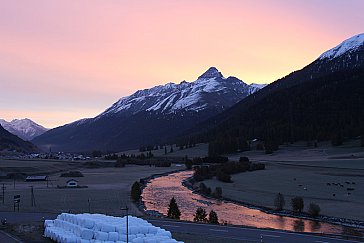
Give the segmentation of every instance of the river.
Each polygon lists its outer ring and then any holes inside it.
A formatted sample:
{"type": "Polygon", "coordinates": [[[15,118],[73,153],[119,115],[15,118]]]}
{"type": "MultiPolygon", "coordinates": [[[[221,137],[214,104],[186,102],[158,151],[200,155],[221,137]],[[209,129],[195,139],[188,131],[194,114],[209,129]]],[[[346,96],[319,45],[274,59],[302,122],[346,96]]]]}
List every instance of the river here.
{"type": "Polygon", "coordinates": [[[151,180],[143,191],[142,196],[146,210],[153,210],[166,215],[168,210],[168,205],[171,198],[174,196],[181,212],[181,219],[184,220],[192,221],[196,210],[199,207],[204,208],[208,214],[210,210],[214,210],[217,214],[220,222],[225,222],[229,224],[248,226],[259,228],[267,228],[285,230],[299,232],[308,232],[332,234],[341,234],[343,230],[341,226],[333,224],[284,216],[279,216],[272,214],[266,213],[256,209],[252,209],[244,206],[229,202],[223,202],[219,200],[209,199],[194,193],[190,190],[182,185],[182,181],[192,176],[193,171],[183,171],[156,178],[151,180]]]}

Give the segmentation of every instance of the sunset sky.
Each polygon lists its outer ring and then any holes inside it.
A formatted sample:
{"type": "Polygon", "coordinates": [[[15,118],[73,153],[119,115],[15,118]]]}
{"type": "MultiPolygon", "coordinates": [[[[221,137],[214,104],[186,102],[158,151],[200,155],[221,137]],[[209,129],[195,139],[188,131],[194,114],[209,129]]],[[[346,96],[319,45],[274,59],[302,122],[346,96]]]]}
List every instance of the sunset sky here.
{"type": "Polygon", "coordinates": [[[193,81],[210,66],[215,66],[226,76],[235,76],[248,83],[269,83],[312,62],[323,52],[333,47],[349,37],[364,32],[364,0],[230,0],[200,0],[167,0],[163,1],[141,0],[61,0],[57,1],[41,0],[24,1],[12,0],[0,0],[0,118],[8,120],[27,117],[46,127],[51,128],[83,118],[96,116],[121,97],[128,95],[138,90],[169,82],[193,81]]]}

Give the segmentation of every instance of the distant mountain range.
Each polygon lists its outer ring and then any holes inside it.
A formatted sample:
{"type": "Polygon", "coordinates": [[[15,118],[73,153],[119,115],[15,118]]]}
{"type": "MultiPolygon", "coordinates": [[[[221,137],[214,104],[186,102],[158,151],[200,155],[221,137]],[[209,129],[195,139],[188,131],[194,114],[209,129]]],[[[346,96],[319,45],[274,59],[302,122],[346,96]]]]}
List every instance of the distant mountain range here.
{"type": "Polygon", "coordinates": [[[38,150],[32,143],[25,141],[24,141],[15,135],[11,133],[6,130],[0,125],[0,152],[8,151],[27,152],[37,152],[38,150]]]}
{"type": "Polygon", "coordinates": [[[202,141],[210,142],[210,154],[220,154],[234,152],[245,148],[240,147],[242,140],[255,138],[271,143],[273,147],[283,142],[302,140],[310,141],[317,140],[328,140],[339,141],[346,137],[354,138],[364,134],[364,33],[346,40],[339,45],[324,53],[317,59],[306,67],[272,83],[261,90],[244,99],[229,109],[199,125],[185,137],[194,136],[202,141]]]}
{"type": "Polygon", "coordinates": [[[145,145],[154,145],[177,140],[187,142],[188,140],[208,142],[211,154],[229,153],[243,149],[245,139],[257,138],[276,145],[283,142],[301,140],[327,140],[336,137],[354,137],[364,133],[364,60],[364,33],[346,40],[339,45],[324,53],[309,65],[282,78],[266,86],[248,85],[234,77],[225,78],[215,67],[210,68],[194,82],[171,83],[149,89],[140,90],[129,96],[122,98],[102,113],[94,118],[85,119],[50,130],[32,140],[36,145],[48,150],[51,146],[53,151],[81,151],[100,150],[118,151],[145,145]]]}
{"type": "Polygon", "coordinates": [[[103,113],[98,116],[98,118],[113,115],[129,116],[141,112],[151,112],[169,114],[181,111],[190,111],[197,112],[210,109],[220,111],[224,110],[243,98],[265,86],[256,84],[248,85],[237,78],[233,77],[224,78],[222,74],[214,67],[211,67],[194,82],[190,82],[183,81],[179,84],[170,83],[154,87],[150,89],[140,90],[129,96],[122,98],[103,113]]]}
{"type": "Polygon", "coordinates": [[[77,151],[106,150],[117,151],[147,145],[164,143],[210,117],[214,116],[232,106],[244,98],[265,86],[257,84],[248,85],[236,77],[225,78],[215,67],[211,67],[193,82],[182,81],[178,84],[170,83],[138,91],[131,95],[120,99],[104,112],[94,118],[84,119],[53,129],[34,139],[33,142],[40,147],[47,150],[51,147],[53,151],[77,151]]]}
{"type": "Polygon", "coordinates": [[[27,118],[23,119],[15,119],[9,122],[5,121],[7,120],[0,119],[0,125],[5,129],[11,133],[18,136],[19,137],[24,140],[29,141],[42,134],[48,130],[48,129],[42,126],[27,118]]]}

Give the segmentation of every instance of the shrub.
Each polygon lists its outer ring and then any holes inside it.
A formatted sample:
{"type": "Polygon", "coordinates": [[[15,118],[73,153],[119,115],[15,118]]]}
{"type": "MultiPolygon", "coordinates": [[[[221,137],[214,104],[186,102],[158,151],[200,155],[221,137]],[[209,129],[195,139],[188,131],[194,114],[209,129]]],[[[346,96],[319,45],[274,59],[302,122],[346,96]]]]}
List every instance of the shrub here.
{"type": "Polygon", "coordinates": [[[176,202],[175,198],[173,196],[172,199],[170,201],[168,209],[167,217],[173,219],[180,219],[181,212],[180,211],[176,202]]]}
{"type": "Polygon", "coordinates": [[[139,201],[142,193],[141,186],[142,185],[138,182],[134,182],[133,186],[132,184],[131,193],[131,199],[135,202],[139,201]]]}
{"type": "Polygon", "coordinates": [[[120,158],[116,161],[115,166],[116,167],[125,167],[126,163],[126,161],[124,159],[120,158]]]}
{"type": "Polygon", "coordinates": [[[308,211],[308,213],[312,215],[313,216],[317,216],[319,215],[321,210],[319,205],[318,205],[314,203],[310,203],[308,211]]]}
{"type": "Polygon", "coordinates": [[[193,176],[196,181],[201,181],[205,179],[208,179],[212,177],[211,174],[210,170],[208,166],[195,166],[194,169],[194,174],[193,176]]]}
{"type": "Polygon", "coordinates": [[[279,149],[279,144],[275,141],[271,141],[269,140],[264,142],[265,153],[267,154],[271,154],[275,151],[279,149]]]}
{"type": "Polygon", "coordinates": [[[201,193],[208,195],[212,194],[211,193],[211,188],[207,187],[204,183],[200,183],[199,188],[201,193]]]}
{"type": "Polygon", "coordinates": [[[240,157],[239,162],[250,162],[248,157],[240,157]]]}
{"type": "Polygon", "coordinates": [[[191,160],[186,160],[185,163],[186,169],[192,169],[193,163],[191,160]]]}
{"type": "Polygon", "coordinates": [[[104,159],[107,160],[117,160],[119,158],[117,154],[113,153],[115,154],[109,154],[104,156],[104,159]]]}
{"type": "Polygon", "coordinates": [[[83,177],[84,175],[79,171],[68,171],[70,172],[63,173],[59,176],[61,177],[83,177]]]}
{"type": "Polygon", "coordinates": [[[92,157],[101,157],[102,156],[102,152],[97,150],[93,150],[95,151],[92,151],[92,157]]]}
{"type": "Polygon", "coordinates": [[[292,198],[291,202],[292,210],[295,212],[301,213],[304,207],[304,202],[302,197],[295,197],[293,198],[292,198]]]}
{"type": "Polygon", "coordinates": [[[209,214],[208,222],[211,224],[219,224],[218,219],[217,213],[215,211],[211,210],[209,214]]]}
{"type": "Polygon", "coordinates": [[[250,169],[252,171],[260,170],[264,170],[265,168],[265,164],[261,163],[252,163],[250,169]]]}
{"type": "Polygon", "coordinates": [[[339,146],[343,144],[344,140],[343,136],[339,133],[337,134],[336,134],[332,137],[331,142],[333,146],[339,146]]]}
{"type": "Polygon", "coordinates": [[[219,198],[223,197],[222,196],[222,188],[220,187],[216,187],[214,193],[213,192],[214,197],[219,198]]]}
{"type": "Polygon", "coordinates": [[[203,208],[199,207],[196,211],[195,215],[194,216],[194,221],[197,222],[207,222],[207,214],[205,210],[203,208]]]}
{"type": "Polygon", "coordinates": [[[281,210],[284,208],[285,204],[285,200],[283,194],[279,193],[276,196],[275,201],[274,199],[274,204],[276,208],[276,210],[282,211],[281,210]]]}
{"type": "Polygon", "coordinates": [[[233,181],[231,181],[231,177],[230,175],[225,173],[226,172],[218,171],[216,175],[217,180],[224,182],[225,182],[229,183],[233,181]]]}
{"type": "Polygon", "coordinates": [[[155,167],[171,167],[171,162],[169,161],[162,161],[158,162],[155,162],[155,167]]]}

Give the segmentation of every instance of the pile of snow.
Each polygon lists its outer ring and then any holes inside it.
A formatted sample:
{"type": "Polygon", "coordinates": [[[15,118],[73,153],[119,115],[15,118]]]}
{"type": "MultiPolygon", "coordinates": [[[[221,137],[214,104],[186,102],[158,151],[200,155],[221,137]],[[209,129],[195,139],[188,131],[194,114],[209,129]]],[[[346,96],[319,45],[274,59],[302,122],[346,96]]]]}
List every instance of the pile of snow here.
{"type": "MultiPolygon", "coordinates": [[[[127,241],[126,228],[126,217],[116,217],[99,214],[74,214],[62,213],[54,220],[45,220],[44,224],[45,228],[45,236],[57,242],[66,243],[91,243],[112,242],[123,243],[127,241]]],[[[158,227],[154,226],[145,220],[136,217],[128,216],[129,230],[129,242],[136,243],[180,243],[173,239],[170,232],[158,227]]]]}

